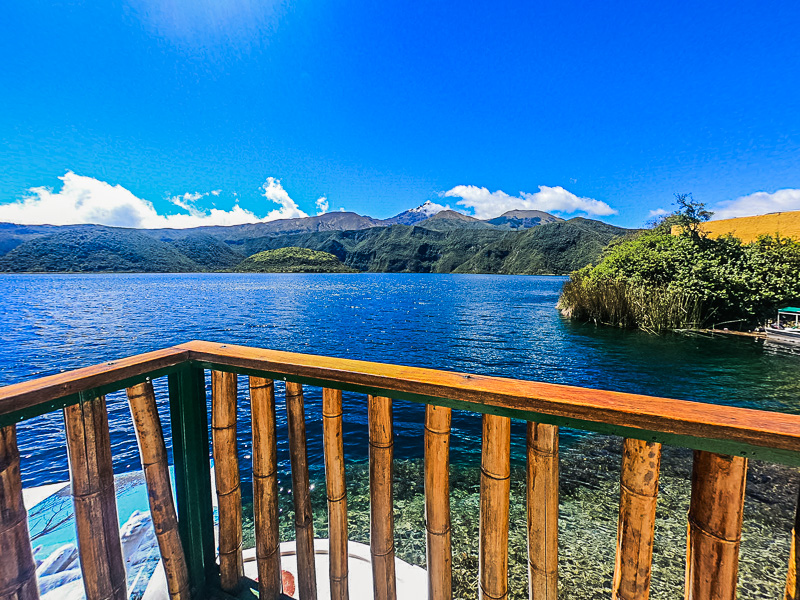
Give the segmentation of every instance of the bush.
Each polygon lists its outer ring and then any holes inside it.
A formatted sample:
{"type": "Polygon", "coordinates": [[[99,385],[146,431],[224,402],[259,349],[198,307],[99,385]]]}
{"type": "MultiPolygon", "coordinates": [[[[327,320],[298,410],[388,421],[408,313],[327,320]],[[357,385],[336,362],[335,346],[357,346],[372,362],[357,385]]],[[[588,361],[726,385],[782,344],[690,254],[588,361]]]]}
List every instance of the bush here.
{"type": "MultiPolygon", "coordinates": [[[[607,247],[599,264],[573,273],[564,287],[559,303],[562,312],[573,318],[623,327],[636,327],[651,331],[695,327],[714,322],[738,321],[753,326],[774,315],[778,307],[797,301],[800,296],[800,241],[764,235],[754,242],[746,244],[731,236],[712,239],[700,234],[696,228],[684,226],[681,234],[671,235],[670,228],[677,221],[685,225],[686,214],[676,213],[651,229],[607,247]]],[[[701,214],[709,214],[699,205],[701,214]]]]}

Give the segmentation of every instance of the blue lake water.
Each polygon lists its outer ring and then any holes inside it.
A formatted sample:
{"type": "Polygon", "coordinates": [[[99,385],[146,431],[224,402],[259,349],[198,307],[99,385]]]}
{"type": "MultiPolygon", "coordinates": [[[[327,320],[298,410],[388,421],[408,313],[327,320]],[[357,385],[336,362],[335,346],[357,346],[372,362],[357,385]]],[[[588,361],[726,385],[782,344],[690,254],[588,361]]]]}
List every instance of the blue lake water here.
{"type": "MultiPolygon", "coordinates": [[[[754,340],[647,334],[573,323],[561,317],[555,307],[564,278],[547,277],[392,274],[319,275],[205,274],[167,275],[123,274],[115,275],[0,275],[0,386],[197,339],[292,351],[511,377],[795,413],[800,412],[799,357],[770,352],[754,340]]],[[[619,438],[561,431],[560,598],[609,598],[615,546],[620,449],[619,438]]],[[[799,478],[797,470],[752,462],[748,480],[739,585],[740,598],[773,598],[781,596],[799,478]]],[[[477,565],[478,477],[481,426],[479,415],[454,411],[451,480],[454,586],[458,597],[473,598],[477,565]]],[[[424,407],[395,401],[395,536],[399,558],[425,566],[425,554],[421,470],[424,407]]],[[[682,595],[691,452],[665,448],[659,496],[651,599],[666,599],[682,595]]],[[[62,415],[55,412],[18,425],[22,470],[26,486],[68,480],[62,415]]],[[[356,394],[344,394],[344,416],[351,540],[367,541],[369,528],[368,484],[363,462],[367,457],[366,398],[356,394]]],[[[516,466],[512,478],[510,565],[512,599],[526,597],[525,502],[523,459],[524,423],[512,424],[512,440],[516,466]]],[[[306,404],[315,529],[324,538],[326,529],[321,430],[321,391],[307,387],[306,404]]],[[[124,394],[107,397],[116,473],[139,470],[138,451],[124,394]]],[[[279,383],[278,404],[282,540],[292,539],[291,496],[285,415],[279,383]]],[[[245,377],[240,379],[239,442],[243,480],[249,480],[251,444],[245,377]]],[[[155,381],[166,436],[170,435],[165,381],[155,381]]],[[[120,495],[121,518],[139,506],[129,499],[145,497],[140,490],[120,495]]],[[[61,543],[73,535],[64,528],[51,543],[61,543]]],[[[252,540],[252,521],[244,534],[252,540]]]]}
{"type": "MultiPolygon", "coordinates": [[[[331,275],[273,274],[118,274],[110,275],[0,275],[0,386],[197,339],[317,354],[496,375],[789,412],[800,412],[800,381],[797,358],[765,352],[763,345],[748,339],[696,338],[677,335],[658,336],[573,323],[561,317],[555,307],[564,278],[476,275],[383,274],[331,275]]],[[[37,484],[68,479],[61,415],[54,413],[19,426],[25,484],[37,484]]],[[[108,397],[116,471],[138,469],[137,449],[123,395],[108,397]]],[[[420,456],[422,406],[395,403],[395,429],[398,457],[420,456]]],[[[354,459],[366,457],[366,420],[364,397],[349,395],[345,398],[346,453],[354,459]]],[[[453,450],[455,462],[474,453],[481,431],[476,416],[455,412],[453,450]]],[[[319,391],[307,391],[311,464],[323,465],[319,436],[313,435],[321,420],[319,391]]],[[[248,414],[243,400],[241,437],[245,459],[249,440],[248,414]]],[[[565,432],[567,445],[575,432],[565,432]]],[[[242,400],[247,381],[241,379],[242,400]]]]}

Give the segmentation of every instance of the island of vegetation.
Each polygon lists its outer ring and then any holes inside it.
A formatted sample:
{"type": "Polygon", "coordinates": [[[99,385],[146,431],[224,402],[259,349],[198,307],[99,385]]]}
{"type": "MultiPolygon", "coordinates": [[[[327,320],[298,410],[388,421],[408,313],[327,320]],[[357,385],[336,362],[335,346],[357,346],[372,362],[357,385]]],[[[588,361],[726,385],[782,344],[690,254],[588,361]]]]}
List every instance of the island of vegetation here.
{"type": "Polygon", "coordinates": [[[701,226],[713,215],[689,195],[677,195],[678,210],[659,221],[651,228],[611,241],[598,263],[573,272],[564,286],[559,302],[562,313],[574,319],[628,328],[638,328],[653,332],[716,325],[754,327],[774,316],[778,307],[796,303],[800,297],[800,241],[778,235],[761,235],[748,244],[731,235],[712,237],[701,226]]]}
{"type": "Polygon", "coordinates": [[[234,271],[245,273],[353,273],[357,271],[346,266],[335,256],[327,252],[317,251],[299,247],[287,247],[278,249],[259,252],[247,258],[236,266],[234,271]]]}

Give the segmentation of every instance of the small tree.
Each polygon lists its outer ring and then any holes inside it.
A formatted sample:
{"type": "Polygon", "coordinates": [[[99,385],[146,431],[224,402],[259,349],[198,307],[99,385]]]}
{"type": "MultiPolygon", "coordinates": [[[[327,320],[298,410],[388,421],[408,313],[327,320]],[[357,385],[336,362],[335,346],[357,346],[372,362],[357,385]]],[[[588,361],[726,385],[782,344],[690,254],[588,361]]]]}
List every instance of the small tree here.
{"type": "Polygon", "coordinates": [[[678,207],[677,211],[672,215],[671,223],[682,227],[683,231],[688,233],[694,240],[698,240],[703,237],[701,224],[708,221],[714,213],[705,209],[705,203],[693,200],[692,194],[675,194],[676,204],[678,207]]]}

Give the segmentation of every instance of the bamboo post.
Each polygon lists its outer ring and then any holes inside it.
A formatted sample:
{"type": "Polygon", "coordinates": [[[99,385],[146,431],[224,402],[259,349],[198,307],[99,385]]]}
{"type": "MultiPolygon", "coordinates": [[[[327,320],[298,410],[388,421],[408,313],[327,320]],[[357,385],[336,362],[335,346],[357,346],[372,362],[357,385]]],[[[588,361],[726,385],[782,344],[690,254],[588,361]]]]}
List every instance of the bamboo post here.
{"type": "Polygon", "coordinates": [[[800,600],[800,582],[797,577],[800,555],[797,549],[797,537],[800,530],[800,496],[797,505],[794,526],[792,530],[790,554],[784,600],[800,600]]]}
{"type": "Polygon", "coordinates": [[[396,600],[396,595],[393,502],[392,494],[393,462],[392,400],[389,398],[370,395],[368,399],[370,486],[370,541],[373,577],[374,600],[396,600]]]}
{"type": "Polygon", "coordinates": [[[314,549],[314,535],[310,493],[303,392],[301,383],[286,382],[286,400],[293,488],[292,492],[295,511],[295,524],[298,573],[298,589],[301,600],[316,600],[317,594],[314,549]]]}
{"type": "Polygon", "coordinates": [[[500,600],[508,597],[508,543],[510,480],[510,418],[484,413],[483,420],[482,461],[481,472],[479,574],[479,600],[500,600]]]}
{"type": "Polygon", "coordinates": [[[425,423],[425,453],[424,457],[425,471],[425,518],[427,541],[428,600],[448,600],[452,598],[452,562],[449,484],[449,450],[451,419],[451,409],[427,404],[426,408],[425,423]]]}
{"type": "Polygon", "coordinates": [[[323,421],[324,453],[328,506],[329,532],[329,571],[331,600],[349,600],[348,571],[348,528],[347,503],[342,425],[342,392],[338,390],[323,388],[323,421]]]}
{"type": "Polygon", "coordinates": [[[87,600],[123,600],[127,599],[126,578],[120,539],[107,411],[104,396],[92,398],[81,393],[81,402],[64,408],[64,415],[69,465],[80,562],[86,596],[87,600]]]}
{"type": "Polygon", "coordinates": [[[127,389],[127,395],[135,429],[148,492],[148,499],[153,525],[165,571],[169,596],[173,600],[190,600],[190,588],[187,567],[182,544],[179,534],[177,517],[171,488],[166,449],[152,382],[147,381],[127,389]]]}
{"type": "Polygon", "coordinates": [[[212,370],[212,445],[217,496],[218,500],[220,585],[223,591],[234,593],[239,589],[241,579],[244,575],[242,549],[242,514],[241,493],[236,434],[237,396],[237,374],[212,370]]]}
{"type": "Polygon", "coordinates": [[[27,513],[23,503],[22,486],[20,471],[20,457],[16,440],[16,425],[10,425],[0,429],[0,558],[0,600],[38,600],[39,596],[35,563],[33,558],[28,526],[27,513]]]}
{"type": "Polygon", "coordinates": [[[256,544],[256,556],[258,572],[259,596],[269,600],[277,600],[282,592],[281,567],[279,547],[277,457],[276,414],[273,380],[250,376],[251,413],[252,417],[253,459],[252,463],[256,544]]]}
{"type": "Polygon", "coordinates": [[[537,600],[556,600],[558,580],[558,525],[559,503],[559,467],[558,426],[528,422],[527,427],[527,514],[528,530],[529,598],[537,600]]]}
{"type": "Polygon", "coordinates": [[[686,580],[685,600],[733,600],[736,596],[739,547],[740,543],[747,464],[747,459],[694,450],[691,500],[688,518],[686,580]]]}
{"type": "Polygon", "coordinates": [[[612,599],[617,600],[647,600],[649,596],[659,475],[661,452],[661,443],[631,439],[626,439],[624,443],[621,472],[620,491],[620,502],[615,569],[612,587],[612,599]]]}

